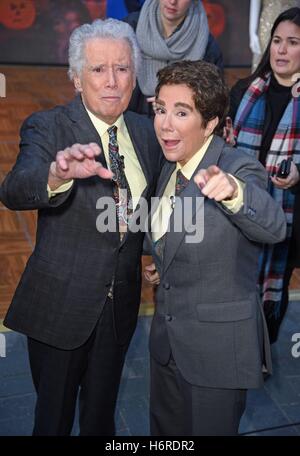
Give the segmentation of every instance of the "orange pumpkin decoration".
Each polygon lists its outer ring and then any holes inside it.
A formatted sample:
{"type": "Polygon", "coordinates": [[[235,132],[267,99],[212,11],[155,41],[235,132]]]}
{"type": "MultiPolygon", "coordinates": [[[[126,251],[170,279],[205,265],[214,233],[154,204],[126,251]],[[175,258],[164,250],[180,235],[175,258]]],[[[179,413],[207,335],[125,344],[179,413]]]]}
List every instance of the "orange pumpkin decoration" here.
{"type": "Polygon", "coordinates": [[[0,0],[0,22],[7,28],[17,30],[22,30],[31,27],[35,20],[36,16],[36,11],[34,2],[31,0],[0,0]]]}
{"type": "Polygon", "coordinates": [[[221,35],[224,31],[226,22],[225,13],[224,9],[222,5],[217,3],[212,3],[206,0],[203,0],[203,5],[205,9],[207,14],[210,31],[215,38],[221,35]]]}

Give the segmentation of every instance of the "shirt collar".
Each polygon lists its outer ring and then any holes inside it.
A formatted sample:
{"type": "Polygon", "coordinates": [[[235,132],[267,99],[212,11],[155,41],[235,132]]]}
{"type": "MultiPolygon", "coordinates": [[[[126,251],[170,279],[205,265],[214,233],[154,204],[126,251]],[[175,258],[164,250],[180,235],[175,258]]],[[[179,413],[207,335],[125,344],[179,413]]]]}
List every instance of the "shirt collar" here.
{"type": "Polygon", "coordinates": [[[192,157],[184,166],[181,166],[180,163],[176,162],[176,171],[180,169],[182,173],[187,179],[191,179],[192,176],[198,165],[203,158],[212,140],[213,136],[214,135],[210,135],[210,136],[202,146],[192,157]]]}
{"type": "MultiPolygon", "coordinates": [[[[100,136],[102,138],[106,132],[107,132],[108,128],[112,126],[101,120],[97,117],[85,106],[85,108],[93,124],[100,136]]],[[[126,130],[125,125],[124,117],[122,113],[114,123],[113,125],[117,126],[118,130],[122,133],[124,134],[126,130]]]]}

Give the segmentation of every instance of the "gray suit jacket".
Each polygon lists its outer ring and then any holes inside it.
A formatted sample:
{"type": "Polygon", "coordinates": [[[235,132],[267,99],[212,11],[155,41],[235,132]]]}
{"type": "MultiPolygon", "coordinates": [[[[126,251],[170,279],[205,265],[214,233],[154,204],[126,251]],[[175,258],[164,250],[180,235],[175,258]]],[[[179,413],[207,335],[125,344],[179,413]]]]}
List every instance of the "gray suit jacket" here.
{"type": "MultiPolygon", "coordinates": [[[[17,162],[2,184],[0,191],[0,199],[9,208],[15,210],[39,209],[38,218],[36,245],[23,274],[4,322],[6,326],[45,343],[64,349],[72,349],[84,344],[95,326],[105,302],[114,275],[115,278],[114,297],[114,313],[116,333],[120,343],[127,343],[135,328],[140,300],[141,278],[141,257],[144,234],[128,232],[120,245],[118,232],[99,233],[96,228],[96,220],[99,214],[96,205],[98,198],[112,195],[112,182],[95,177],[75,181],[70,190],[49,200],[47,190],[47,183],[50,163],[54,160],[57,152],[75,143],[101,142],[98,134],[91,122],[80,98],[76,97],[70,104],[34,114],[25,121],[21,130],[21,147],[17,162]]],[[[156,140],[151,121],[129,111],[124,117],[134,147],[147,181],[147,186],[142,196],[148,199],[154,191],[161,164],[161,150],[156,140]]],[[[98,159],[106,166],[104,153],[98,159]]]]}
{"type": "MultiPolygon", "coordinates": [[[[285,237],[286,229],[285,217],[282,210],[266,191],[266,173],[260,163],[243,153],[227,146],[222,139],[215,136],[197,170],[216,164],[223,170],[235,176],[245,183],[243,207],[235,214],[228,211],[220,204],[205,198],[203,207],[196,208],[194,203],[191,211],[183,209],[186,220],[183,231],[173,231],[175,209],[170,220],[170,232],[167,233],[163,264],[158,265],[161,269],[161,278],[156,295],[156,310],[151,328],[150,343],[151,355],[161,364],[167,364],[171,352],[181,373],[188,382],[201,386],[221,388],[254,388],[262,383],[262,367],[263,361],[271,371],[270,349],[261,306],[256,287],[258,267],[258,260],[262,243],[277,243],[285,237]],[[186,235],[200,211],[204,210],[203,227],[204,231],[203,240],[196,243],[186,243],[186,235]]],[[[163,168],[158,184],[157,191],[158,197],[162,194],[175,165],[167,162],[163,168]]],[[[189,196],[195,204],[196,197],[202,197],[201,193],[192,179],[180,196],[182,201],[189,196]]]]}

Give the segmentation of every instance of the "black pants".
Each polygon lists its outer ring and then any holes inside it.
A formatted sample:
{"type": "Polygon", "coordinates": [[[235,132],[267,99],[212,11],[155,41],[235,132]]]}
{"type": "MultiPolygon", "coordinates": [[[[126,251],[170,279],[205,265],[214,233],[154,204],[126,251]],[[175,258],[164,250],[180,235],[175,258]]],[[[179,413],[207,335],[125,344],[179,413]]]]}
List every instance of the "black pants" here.
{"type": "Polygon", "coordinates": [[[152,358],[151,363],[150,411],[150,428],[152,436],[222,436],[237,435],[240,419],[245,409],[246,399],[246,390],[222,389],[202,387],[192,385],[183,378],[172,357],[167,366],[162,366],[152,358]]]}
{"type": "Polygon", "coordinates": [[[118,345],[114,334],[112,301],[107,299],[103,312],[92,334],[85,344],[75,350],[62,350],[28,338],[28,345],[30,364],[37,397],[33,435],[69,435],[72,429],[74,418],[77,395],[80,386],[79,404],[80,412],[80,435],[115,435],[114,415],[121,374],[128,345],[124,346],[118,345]]]}

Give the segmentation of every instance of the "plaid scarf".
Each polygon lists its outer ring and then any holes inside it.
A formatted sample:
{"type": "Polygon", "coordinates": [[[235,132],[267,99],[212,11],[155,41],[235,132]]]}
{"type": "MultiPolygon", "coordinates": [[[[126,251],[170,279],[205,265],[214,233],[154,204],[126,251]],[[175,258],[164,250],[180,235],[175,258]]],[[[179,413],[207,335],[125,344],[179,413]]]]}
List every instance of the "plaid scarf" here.
{"type": "MultiPolygon", "coordinates": [[[[264,245],[259,264],[259,284],[264,305],[273,303],[273,317],[277,320],[280,316],[280,308],[282,297],[283,276],[287,265],[288,249],[292,230],[294,199],[294,195],[288,190],[277,189],[269,178],[268,181],[268,191],[271,195],[281,206],[285,213],[287,221],[287,237],[283,242],[273,245],[264,245]]],[[[266,92],[269,87],[271,77],[269,73],[265,79],[258,77],[251,83],[243,97],[239,106],[234,123],[234,135],[237,142],[237,147],[258,158],[261,144],[266,108],[266,92]]],[[[281,161],[292,156],[294,163],[300,163],[300,98],[292,97],[285,110],[278,125],[267,156],[265,165],[268,176],[273,176],[276,172],[281,161]]]]}

